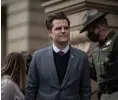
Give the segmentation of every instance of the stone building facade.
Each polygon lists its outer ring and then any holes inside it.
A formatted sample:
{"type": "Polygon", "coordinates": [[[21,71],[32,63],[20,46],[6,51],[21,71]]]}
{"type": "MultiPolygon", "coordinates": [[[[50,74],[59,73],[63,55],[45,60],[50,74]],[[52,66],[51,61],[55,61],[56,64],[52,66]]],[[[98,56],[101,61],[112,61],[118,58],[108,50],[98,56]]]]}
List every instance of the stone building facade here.
{"type": "Polygon", "coordinates": [[[91,43],[89,41],[86,36],[86,32],[85,34],[79,34],[79,31],[82,27],[82,17],[88,8],[89,9],[97,9],[104,12],[110,12],[107,16],[108,22],[110,26],[111,29],[115,29],[116,32],[118,32],[118,1],[116,0],[2,0],[2,10],[1,8],[2,14],[2,19],[1,23],[2,22],[1,26],[2,26],[1,32],[2,40],[2,59],[7,54],[13,51],[18,51],[18,52],[26,50],[27,51],[32,52],[36,50],[44,47],[50,44],[50,40],[48,36],[48,31],[46,30],[45,23],[46,18],[49,14],[60,11],[64,11],[67,15],[71,22],[71,38],[70,42],[73,46],[81,49],[85,51],[87,51],[91,43]]]}
{"type": "MultiPolygon", "coordinates": [[[[118,34],[118,1],[116,0],[1,0],[1,27],[1,51],[2,63],[3,61],[5,56],[9,53],[15,51],[19,52],[24,51],[34,52],[34,51],[47,46],[51,44],[51,42],[48,36],[48,31],[46,30],[45,21],[48,15],[52,13],[60,11],[64,11],[67,15],[70,20],[71,24],[71,38],[70,42],[74,47],[79,48],[87,52],[91,45],[93,49],[95,45],[96,44],[91,43],[86,36],[86,33],[82,34],[79,34],[79,30],[83,27],[82,24],[82,18],[87,9],[97,9],[104,12],[109,12],[109,14],[105,17],[108,19],[108,23],[110,27],[110,29],[114,29],[118,34]]],[[[97,100],[96,97],[93,96],[92,100],[97,100]]]]}

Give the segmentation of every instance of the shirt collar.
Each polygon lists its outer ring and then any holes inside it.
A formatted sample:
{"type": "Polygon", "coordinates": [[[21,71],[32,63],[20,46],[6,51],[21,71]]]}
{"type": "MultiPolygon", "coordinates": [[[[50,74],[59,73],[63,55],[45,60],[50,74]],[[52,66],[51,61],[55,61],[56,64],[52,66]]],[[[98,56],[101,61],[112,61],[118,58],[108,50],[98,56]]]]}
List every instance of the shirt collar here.
{"type": "Polygon", "coordinates": [[[61,50],[58,48],[53,44],[53,49],[56,53],[60,51],[64,51],[62,52],[67,53],[69,49],[69,45],[67,45],[67,47],[62,50],[61,50]]]}

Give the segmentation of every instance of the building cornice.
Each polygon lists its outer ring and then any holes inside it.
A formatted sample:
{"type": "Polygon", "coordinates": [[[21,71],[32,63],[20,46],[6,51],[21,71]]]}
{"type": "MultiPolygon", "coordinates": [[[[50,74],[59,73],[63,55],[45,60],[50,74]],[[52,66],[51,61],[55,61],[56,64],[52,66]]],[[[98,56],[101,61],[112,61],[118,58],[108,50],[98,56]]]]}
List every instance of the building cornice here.
{"type": "Polygon", "coordinates": [[[63,0],[65,1],[59,0],[55,0],[55,2],[51,0],[52,1],[48,1],[46,2],[41,4],[42,8],[43,6],[45,10],[45,13],[49,14],[60,11],[64,11],[65,13],[70,14],[74,13],[88,9],[95,8],[93,9],[97,9],[99,10],[108,12],[113,13],[118,13],[118,1],[104,0],[63,0]]]}

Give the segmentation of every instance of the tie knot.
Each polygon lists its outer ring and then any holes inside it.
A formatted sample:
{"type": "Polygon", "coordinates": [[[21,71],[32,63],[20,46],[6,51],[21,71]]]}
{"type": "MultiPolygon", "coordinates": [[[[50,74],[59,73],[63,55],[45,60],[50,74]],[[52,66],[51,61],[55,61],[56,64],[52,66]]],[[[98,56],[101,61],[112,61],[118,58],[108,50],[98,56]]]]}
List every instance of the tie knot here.
{"type": "Polygon", "coordinates": [[[58,53],[61,57],[62,55],[63,57],[64,53],[63,51],[59,51],[58,53]]]}

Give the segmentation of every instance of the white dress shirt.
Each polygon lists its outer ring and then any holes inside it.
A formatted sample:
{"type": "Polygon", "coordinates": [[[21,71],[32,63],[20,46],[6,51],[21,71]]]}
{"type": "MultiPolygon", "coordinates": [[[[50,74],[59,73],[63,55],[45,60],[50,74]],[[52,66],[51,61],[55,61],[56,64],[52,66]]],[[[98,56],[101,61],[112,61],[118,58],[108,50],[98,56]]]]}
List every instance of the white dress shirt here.
{"type": "Polygon", "coordinates": [[[61,50],[58,48],[53,44],[53,49],[56,53],[60,51],[64,51],[62,52],[67,53],[70,47],[69,46],[68,44],[67,47],[62,50],[61,50]]]}

